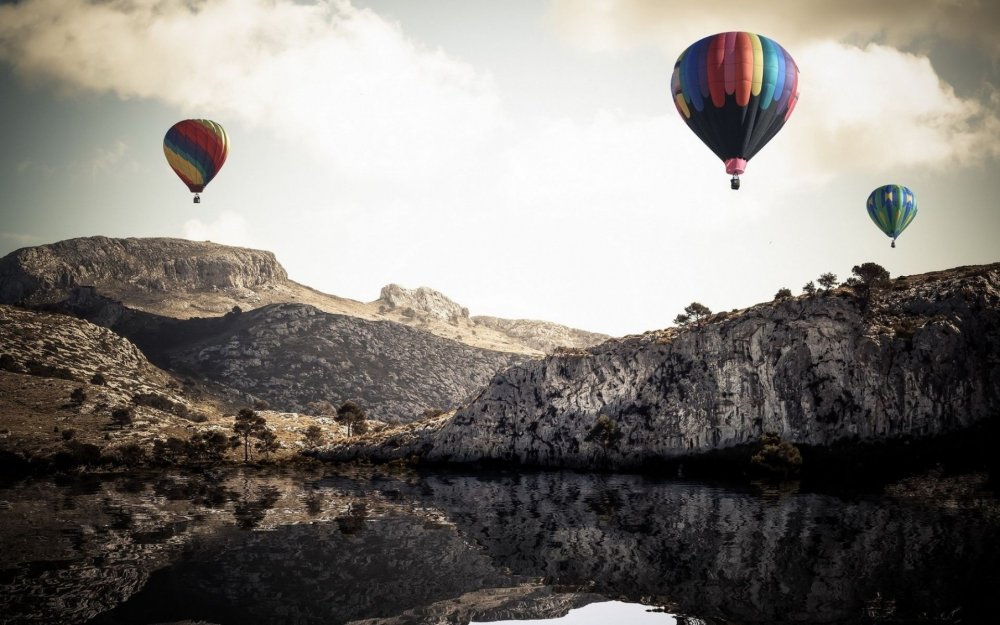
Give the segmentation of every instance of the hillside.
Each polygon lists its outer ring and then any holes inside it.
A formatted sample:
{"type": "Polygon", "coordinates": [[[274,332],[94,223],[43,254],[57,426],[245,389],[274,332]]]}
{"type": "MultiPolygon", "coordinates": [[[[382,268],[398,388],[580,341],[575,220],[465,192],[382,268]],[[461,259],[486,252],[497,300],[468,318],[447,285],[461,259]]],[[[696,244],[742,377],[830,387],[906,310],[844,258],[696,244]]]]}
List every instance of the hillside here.
{"type": "MultiPolygon", "coordinates": [[[[232,432],[233,416],[238,408],[246,407],[245,398],[211,382],[174,376],[152,365],[134,344],[107,329],[67,315],[36,312],[0,304],[0,462],[16,466],[115,463],[133,464],[155,460],[157,442],[186,441],[201,433],[219,432],[227,438],[232,432]],[[133,421],[123,426],[116,423],[111,414],[117,409],[129,409],[133,421]]],[[[303,431],[311,424],[320,425],[329,437],[343,436],[342,428],[329,416],[314,416],[262,411],[282,446],[274,457],[289,457],[302,449],[303,431]]],[[[160,461],[184,462],[184,448],[164,448],[160,461]]],[[[237,451],[228,451],[230,460],[240,460],[237,451]]]]}
{"type": "Polygon", "coordinates": [[[767,432],[793,444],[827,449],[845,443],[924,440],[996,423],[1000,405],[1000,263],[895,279],[866,305],[863,289],[849,287],[761,304],[745,310],[718,314],[698,324],[607,342],[597,347],[526,362],[499,374],[482,393],[452,416],[380,434],[367,444],[353,440],[329,447],[322,455],[329,459],[404,457],[419,449],[426,460],[456,462],[491,460],[551,466],[643,466],[752,444],[767,432]]]}
{"type": "Polygon", "coordinates": [[[311,403],[325,401],[337,406],[349,399],[361,404],[373,419],[411,421],[427,411],[452,409],[488,383],[498,371],[525,358],[513,354],[479,349],[388,321],[371,321],[343,315],[333,315],[304,304],[273,304],[246,312],[219,317],[176,320],[130,311],[93,295],[85,300],[74,299],[72,310],[83,317],[99,320],[135,343],[157,364],[180,375],[209,380],[237,391],[248,400],[263,399],[282,411],[305,412],[311,403]]]}
{"type": "Polygon", "coordinates": [[[443,295],[425,287],[409,290],[391,284],[383,288],[380,299],[365,303],[324,293],[293,281],[271,252],[210,243],[168,238],[111,238],[97,236],[20,249],[0,259],[0,303],[34,305],[61,302],[79,287],[87,287],[130,308],[162,316],[182,319],[226,314],[236,305],[244,311],[276,303],[298,303],[313,306],[325,312],[370,320],[389,320],[483,349],[538,356],[556,346],[586,347],[607,338],[549,323],[536,334],[536,322],[504,321],[506,325],[479,321],[464,314],[439,314],[445,308],[465,310],[443,295]]]}

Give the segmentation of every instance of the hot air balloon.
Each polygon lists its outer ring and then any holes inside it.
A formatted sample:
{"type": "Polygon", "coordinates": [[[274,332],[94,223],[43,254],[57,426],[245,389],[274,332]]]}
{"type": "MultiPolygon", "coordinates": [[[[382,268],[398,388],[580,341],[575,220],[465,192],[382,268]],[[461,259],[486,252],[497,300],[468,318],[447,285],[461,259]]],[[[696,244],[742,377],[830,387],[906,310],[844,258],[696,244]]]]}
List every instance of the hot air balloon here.
{"type": "Polygon", "coordinates": [[[738,190],[740,185],[739,175],[745,172],[747,161],[776,135],[793,111],[798,98],[798,68],[791,56],[776,42],[766,37],[746,32],[724,32],[704,38],[688,47],[676,61],[672,78],[672,92],[677,110],[689,127],[725,164],[727,174],[731,174],[731,189],[738,190]]]}
{"type": "Polygon", "coordinates": [[[892,239],[891,247],[895,248],[895,239],[910,225],[917,213],[917,207],[914,193],[908,188],[901,185],[890,184],[874,189],[867,199],[867,210],[870,217],[883,232],[892,239]]]}
{"type": "Polygon", "coordinates": [[[210,120],[200,119],[188,119],[176,123],[167,132],[164,138],[163,147],[168,164],[194,194],[194,203],[200,203],[200,193],[217,174],[225,162],[228,154],[229,142],[226,132],[221,125],[210,120]]]}

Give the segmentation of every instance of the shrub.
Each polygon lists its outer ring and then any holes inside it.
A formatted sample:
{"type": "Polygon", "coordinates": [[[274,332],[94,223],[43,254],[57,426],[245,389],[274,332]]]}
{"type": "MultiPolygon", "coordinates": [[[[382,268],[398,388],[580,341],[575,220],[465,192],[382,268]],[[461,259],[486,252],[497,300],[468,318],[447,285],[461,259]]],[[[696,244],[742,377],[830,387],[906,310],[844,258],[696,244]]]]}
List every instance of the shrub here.
{"type": "Polygon", "coordinates": [[[305,443],[311,448],[317,448],[325,442],[325,437],[322,428],[315,424],[312,424],[306,428],[303,435],[305,443]]]}
{"type": "Polygon", "coordinates": [[[0,370],[16,373],[24,373],[24,369],[19,365],[12,355],[5,353],[0,355],[0,370]]]}
{"type": "Polygon", "coordinates": [[[112,422],[120,428],[132,425],[134,420],[131,408],[127,407],[119,407],[112,410],[111,414],[112,422]]]}
{"type": "Polygon", "coordinates": [[[813,281],[808,281],[803,287],[803,291],[805,294],[812,295],[816,293],[816,287],[813,281]]]}
{"type": "Polygon", "coordinates": [[[793,296],[789,288],[781,288],[776,292],[774,299],[779,300],[789,298],[793,296]]]}
{"type": "Polygon", "coordinates": [[[72,428],[61,431],[62,439],[67,441],[73,439],[76,434],[76,430],[72,428]]]}
{"type": "Polygon", "coordinates": [[[54,378],[75,381],[77,380],[70,370],[64,367],[58,367],[51,365],[44,364],[35,360],[29,360],[26,364],[26,369],[28,374],[39,377],[54,378]]]}
{"type": "Polygon", "coordinates": [[[96,372],[90,379],[90,384],[95,385],[107,385],[107,381],[104,375],[100,372],[96,372]]]}
{"type": "Polygon", "coordinates": [[[86,393],[82,387],[77,387],[71,392],[70,397],[70,402],[72,406],[77,407],[81,406],[85,401],[87,397],[86,393]]]}
{"type": "Polygon", "coordinates": [[[783,440],[776,433],[765,433],[759,440],[760,449],[751,457],[751,465],[769,475],[785,477],[799,473],[802,463],[802,457],[797,447],[791,443],[783,440]]]}

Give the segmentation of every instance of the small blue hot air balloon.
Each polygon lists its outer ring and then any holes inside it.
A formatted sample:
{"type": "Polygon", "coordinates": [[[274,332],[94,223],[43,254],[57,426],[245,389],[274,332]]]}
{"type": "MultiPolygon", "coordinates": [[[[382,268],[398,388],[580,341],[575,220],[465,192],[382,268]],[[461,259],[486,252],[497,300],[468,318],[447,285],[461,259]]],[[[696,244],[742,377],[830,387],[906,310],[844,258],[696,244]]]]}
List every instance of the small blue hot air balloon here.
{"type": "Polygon", "coordinates": [[[891,247],[895,248],[895,239],[910,225],[917,213],[917,207],[914,193],[908,188],[902,185],[890,184],[875,189],[869,196],[867,202],[868,214],[878,227],[888,236],[892,239],[891,247]]]}

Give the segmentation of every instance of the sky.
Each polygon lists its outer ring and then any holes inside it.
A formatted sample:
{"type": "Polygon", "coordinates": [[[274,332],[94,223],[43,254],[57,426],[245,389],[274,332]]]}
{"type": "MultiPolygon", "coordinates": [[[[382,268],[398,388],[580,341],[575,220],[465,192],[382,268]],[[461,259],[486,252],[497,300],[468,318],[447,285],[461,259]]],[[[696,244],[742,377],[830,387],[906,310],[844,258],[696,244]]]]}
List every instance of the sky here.
{"type": "Polygon", "coordinates": [[[753,2],[633,0],[343,0],[327,2],[276,0],[22,0],[0,4],[0,253],[81,236],[180,237],[271,250],[295,281],[343,297],[372,302],[386,283],[436,288],[477,315],[546,320],[617,336],[664,328],[693,300],[721,312],[768,301],[784,286],[796,293],[825,271],[846,279],[855,265],[877,261],[895,276],[999,261],[1000,53],[1000,3],[983,0],[836,0],[753,2]],[[800,69],[798,105],[782,131],[750,161],[738,192],[731,191],[723,164],[684,124],[671,99],[670,76],[679,53],[703,36],[734,29],[755,32],[780,42],[800,69]],[[209,118],[225,126],[231,143],[229,158],[198,204],[165,162],[161,142],[170,125],[184,118],[209,118]],[[905,184],[916,194],[919,214],[894,248],[868,217],[864,203],[874,187],[905,184]]]}

